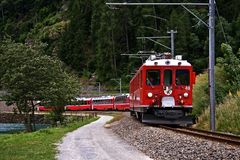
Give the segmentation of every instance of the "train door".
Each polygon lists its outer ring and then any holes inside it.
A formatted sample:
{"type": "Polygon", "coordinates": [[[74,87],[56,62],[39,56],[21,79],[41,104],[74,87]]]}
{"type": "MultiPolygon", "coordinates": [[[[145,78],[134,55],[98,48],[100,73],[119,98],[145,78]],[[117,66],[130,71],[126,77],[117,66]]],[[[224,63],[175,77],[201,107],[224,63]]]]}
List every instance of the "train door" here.
{"type": "Polygon", "coordinates": [[[162,107],[171,107],[175,106],[175,100],[173,96],[173,70],[169,69],[165,69],[163,75],[164,82],[163,83],[163,88],[164,94],[162,98],[162,107]]]}

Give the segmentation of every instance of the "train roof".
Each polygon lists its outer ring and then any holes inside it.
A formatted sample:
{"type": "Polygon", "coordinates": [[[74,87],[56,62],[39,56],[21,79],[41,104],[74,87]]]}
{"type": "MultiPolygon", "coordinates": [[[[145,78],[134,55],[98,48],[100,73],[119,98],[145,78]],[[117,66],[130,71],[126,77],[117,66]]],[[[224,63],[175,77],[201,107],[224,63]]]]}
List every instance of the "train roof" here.
{"type": "Polygon", "coordinates": [[[107,100],[115,98],[112,96],[103,96],[101,97],[93,97],[92,100],[107,100]]]}
{"type": "Polygon", "coordinates": [[[76,97],[76,100],[79,101],[87,101],[92,99],[90,98],[80,97],[76,97]]]}
{"type": "Polygon", "coordinates": [[[130,94],[128,93],[125,94],[117,95],[116,94],[115,98],[118,97],[129,97],[130,94]]]}
{"type": "Polygon", "coordinates": [[[188,60],[182,60],[181,57],[177,57],[176,59],[159,59],[153,55],[151,56],[147,59],[143,65],[144,66],[190,66],[192,65],[188,62],[186,61],[188,60]]]}

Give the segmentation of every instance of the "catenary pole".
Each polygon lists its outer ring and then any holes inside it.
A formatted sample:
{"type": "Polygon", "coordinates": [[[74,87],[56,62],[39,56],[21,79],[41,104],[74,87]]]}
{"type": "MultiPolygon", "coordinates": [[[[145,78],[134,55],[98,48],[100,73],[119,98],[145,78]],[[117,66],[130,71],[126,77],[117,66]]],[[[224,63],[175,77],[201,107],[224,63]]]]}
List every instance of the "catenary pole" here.
{"type": "Polygon", "coordinates": [[[101,88],[101,83],[100,82],[96,82],[98,85],[98,93],[100,96],[101,88]]]}
{"type": "Polygon", "coordinates": [[[122,94],[122,85],[121,78],[119,79],[120,83],[119,81],[120,85],[120,94],[122,94]]]}
{"type": "MultiPolygon", "coordinates": [[[[119,89],[121,95],[122,93],[122,82],[121,78],[117,79],[114,78],[110,80],[113,80],[119,84],[119,89]]],[[[123,53],[122,55],[124,55],[123,53]]],[[[127,55],[127,54],[126,53],[126,55],[127,55]]]]}
{"type": "Polygon", "coordinates": [[[175,33],[176,35],[177,31],[171,30],[167,32],[167,33],[171,35],[171,50],[172,58],[174,58],[175,54],[174,43],[175,33]]]}
{"type": "Polygon", "coordinates": [[[215,131],[215,77],[214,73],[215,57],[215,0],[209,0],[209,81],[210,99],[210,127],[211,131],[215,131]]]}

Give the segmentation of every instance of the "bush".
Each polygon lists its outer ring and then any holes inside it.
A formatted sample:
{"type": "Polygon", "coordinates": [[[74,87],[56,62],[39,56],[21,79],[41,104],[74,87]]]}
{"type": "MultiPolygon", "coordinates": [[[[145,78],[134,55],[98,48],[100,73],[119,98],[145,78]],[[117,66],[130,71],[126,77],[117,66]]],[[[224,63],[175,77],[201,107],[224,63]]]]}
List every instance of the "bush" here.
{"type": "Polygon", "coordinates": [[[55,111],[51,111],[47,116],[47,117],[51,122],[52,126],[58,126],[58,122],[60,124],[63,124],[64,120],[64,117],[62,113],[64,113],[58,110],[53,110],[55,111]]]}
{"type": "Polygon", "coordinates": [[[197,116],[201,114],[203,110],[207,107],[209,103],[208,86],[208,77],[207,73],[203,73],[205,74],[199,74],[196,79],[196,83],[193,88],[193,115],[197,116]]]}
{"type": "Polygon", "coordinates": [[[240,64],[239,66],[240,62],[239,56],[240,58],[240,54],[239,50],[237,54],[235,54],[233,53],[232,48],[230,45],[226,44],[223,43],[221,46],[222,52],[224,53],[224,57],[223,58],[219,58],[217,59],[218,65],[224,68],[225,74],[224,76],[228,78],[227,83],[229,86],[229,90],[234,93],[236,93],[238,89],[239,91],[240,85],[240,64]]]}
{"type": "MultiPolygon", "coordinates": [[[[197,76],[196,83],[193,89],[193,115],[195,116],[200,116],[206,107],[209,106],[209,96],[208,79],[208,75],[206,72],[197,76]]],[[[215,80],[216,96],[216,100],[217,104],[222,102],[224,98],[227,94],[229,90],[229,86],[227,84],[227,80],[225,74],[225,70],[224,72],[223,68],[217,66],[216,68],[215,66],[215,80]]]]}
{"type": "MultiPolygon", "coordinates": [[[[224,99],[224,103],[219,104],[216,108],[216,130],[222,132],[228,132],[236,134],[240,134],[240,118],[239,120],[240,114],[240,97],[236,96],[234,97],[228,96],[224,99]]],[[[205,129],[209,129],[210,127],[210,111],[209,107],[208,107],[203,114],[199,117],[199,121],[196,127],[198,128],[205,129]]]]}

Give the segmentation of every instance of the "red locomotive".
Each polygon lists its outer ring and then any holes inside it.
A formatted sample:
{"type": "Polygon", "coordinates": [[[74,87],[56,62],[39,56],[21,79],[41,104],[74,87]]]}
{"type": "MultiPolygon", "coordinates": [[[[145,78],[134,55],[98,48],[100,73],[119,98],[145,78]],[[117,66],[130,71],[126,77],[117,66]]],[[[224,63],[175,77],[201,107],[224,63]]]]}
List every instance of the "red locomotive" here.
{"type": "Polygon", "coordinates": [[[181,56],[179,56],[175,59],[171,59],[171,57],[164,55],[160,56],[152,55],[146,61],[139,69],[135,75],[130,82],[130,107],[131,115],[134,115],[140,120],[144,123],[163,124],[189,125],[194,123],[194,119],[190,116],[186,115],[192,111],[192,89],[195,82],[195,73],[192,68],[191,64],[184,60],[181,60],[181,56]]]}

